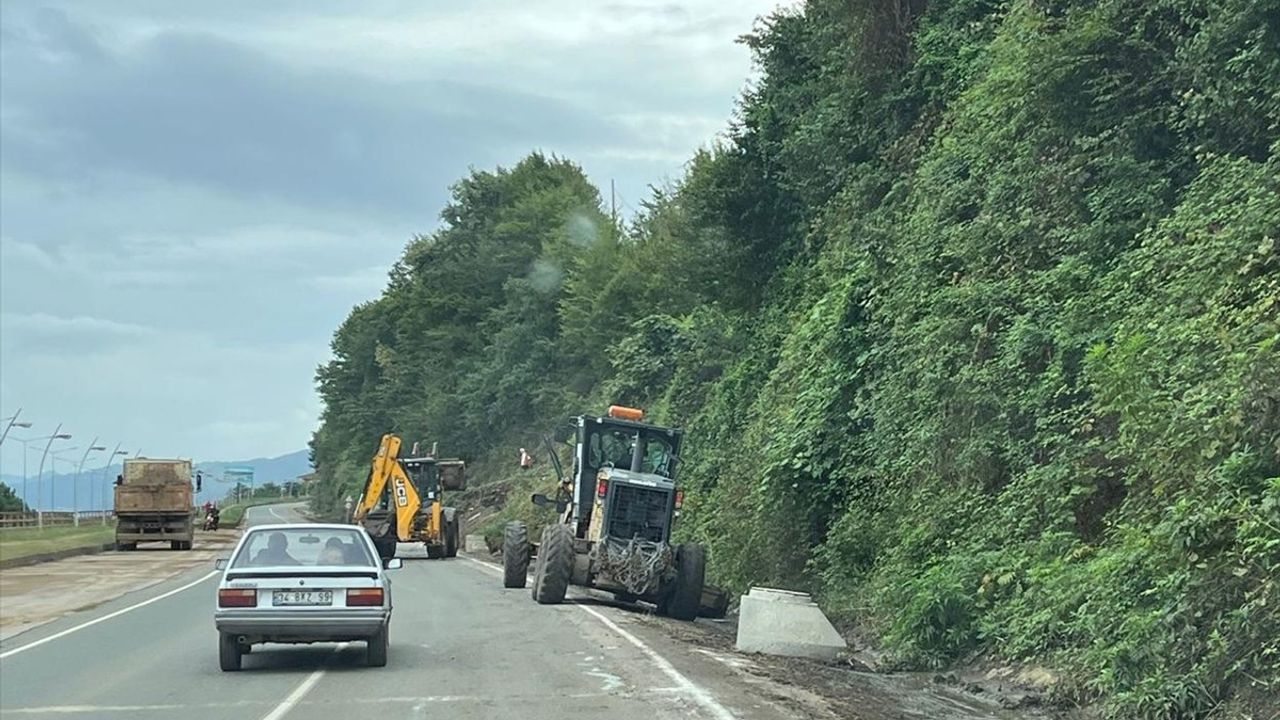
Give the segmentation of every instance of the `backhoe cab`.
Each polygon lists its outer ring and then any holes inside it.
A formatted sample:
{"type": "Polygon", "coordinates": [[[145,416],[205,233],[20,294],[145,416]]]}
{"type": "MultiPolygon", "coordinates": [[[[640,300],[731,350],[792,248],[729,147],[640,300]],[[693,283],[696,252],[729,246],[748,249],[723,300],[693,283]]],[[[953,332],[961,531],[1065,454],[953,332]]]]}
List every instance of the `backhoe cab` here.
{"type": "Polygon", "coordinates": [[[444,492],[465,489],[465,466],[461,460],[439,460],[432,454],[419,456],[416,443],[410,457],[400,458],[402,441],[397,435],[388,434],[383,436],[353,516],[354,522],[362,525],[373,539],[384,562],[395,556],[396,542],[424,544],[429,558],[455,557],[459,549],[460,519],[454,508],[444,505],[444,492]]]}
{"type": "Polygon", "coordinates": [[[659,612],[690,621],[698,615],[722,616],[728,597],[713,587],[704,592],[705,550],[698,544],[671,545],[672,524],[684,499],[676,484],[682,430],[644,423],[642,410],[611,405],[605,417],[582,415],[571,419],[574,442],[573,469],[566,477],[550,438],[547,445],[560,482],[555,499],[534,494],[533,503],[557,508],[559,521],[544,528],[539,544],[530,544],[526,525],[515,521],[505,528],[503,551],[505,587],[524,588],[530,559],[536,549],[532,595],[539,604],[561,603],[570,584],[604,589],[625,601],[643,600],[655,604],[659,612]]]}

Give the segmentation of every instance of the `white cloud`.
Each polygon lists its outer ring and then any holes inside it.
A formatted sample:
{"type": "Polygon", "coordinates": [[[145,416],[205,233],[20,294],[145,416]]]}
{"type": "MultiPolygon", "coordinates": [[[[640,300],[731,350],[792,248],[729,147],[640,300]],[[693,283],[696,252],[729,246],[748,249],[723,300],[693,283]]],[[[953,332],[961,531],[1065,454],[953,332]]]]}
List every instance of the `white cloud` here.
{"type": "Polygon", "coordinates": [[[310,278],[306,281],[310,286],[323,291],[334,291],[355,292],[370,296],[375,296],[385,288],[388,278],[389,266],[379,265],[362,268],[358,268],[342,274],[322,275],[310,278]]]}
{"type": "Polygon", "coordinates": [[[690,155],[723,129],[749,71],[747,49],[734,42],[774,1],[676,3],[480,0],[459,3],[315,0],[173,3],[166,0],[121,0],[114,3],[45,1],[39,5],[5,2],[0,9],[0,325],[0,416],[19,404],[41,429],[63,420],[72,431],[140,445],[149,453],[227,459],[278,454],[302,448],[319,417],[313,370],[327,359],[329,338],[354,304],[375,297],[387,282],[387,271],[411,235],[433,230],[451,183],[472,167],[509,166],[535,147],[578,160],[606,194],[615,179],[623,209],[636,207],[647,186],[677,176],[690,155]]]}

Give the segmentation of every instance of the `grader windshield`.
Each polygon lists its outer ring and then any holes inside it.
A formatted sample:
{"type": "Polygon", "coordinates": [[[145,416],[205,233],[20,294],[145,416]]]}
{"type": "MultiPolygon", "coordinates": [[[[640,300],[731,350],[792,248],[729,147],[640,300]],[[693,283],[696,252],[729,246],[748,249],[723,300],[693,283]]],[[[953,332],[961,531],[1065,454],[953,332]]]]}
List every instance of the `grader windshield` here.
{"type": "Polygon", "coordinates": [[[615,426],[605,423],[588,430],[586,448],[589,468],[594,471],[608,467],[659,475],[673,480],[677,437],[668,435],[666,429],[649,430],[615,426]],[[637,458],[637,442],[640,442],[640,452],[637,458]]]}

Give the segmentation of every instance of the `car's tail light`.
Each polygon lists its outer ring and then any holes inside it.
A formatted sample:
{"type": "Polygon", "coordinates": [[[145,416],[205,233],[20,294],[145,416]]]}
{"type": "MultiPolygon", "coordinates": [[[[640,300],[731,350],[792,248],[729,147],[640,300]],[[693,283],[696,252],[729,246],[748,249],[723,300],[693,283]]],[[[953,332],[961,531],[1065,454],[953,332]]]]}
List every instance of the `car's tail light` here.
{"type": "Polygon", "coordinates": [[[218,594],[218,603],[220,607],[255,607],[257,604],[257,591],[254,589],[219,589],[218,594]]]}
{"type": "Polygon", "coordinates": [[[675,494],[675,509],[679,510],[682,508],[684,496],[684,492],[681,490],[677,490],[675,494]]]}
{"type": "Polygon", "coordinates": [[[381,606],[383,603],[383,590],[380,588],[351,588],[347,590],[346,602],[347,606],[381,606]]]}
{"type": "Polygon", "coordinates": [[[608,480],[603,478],[598,480],[597,491],[598,497],[604,497],[607,491],[608,485],[608,480]]]}

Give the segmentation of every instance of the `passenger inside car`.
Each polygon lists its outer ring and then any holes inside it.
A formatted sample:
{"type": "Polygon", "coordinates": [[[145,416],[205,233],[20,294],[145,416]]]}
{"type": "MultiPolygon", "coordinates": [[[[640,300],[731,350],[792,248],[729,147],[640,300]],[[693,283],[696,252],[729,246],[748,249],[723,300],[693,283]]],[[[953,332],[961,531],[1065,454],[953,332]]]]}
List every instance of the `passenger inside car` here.
{"type": "Polygon", "coordinates": [[[316,565],[339,565],[346,564],[347,556],[343,542],[338,537],[331,537],[325,542],[325,547],[316,561],[316,565]]]}

